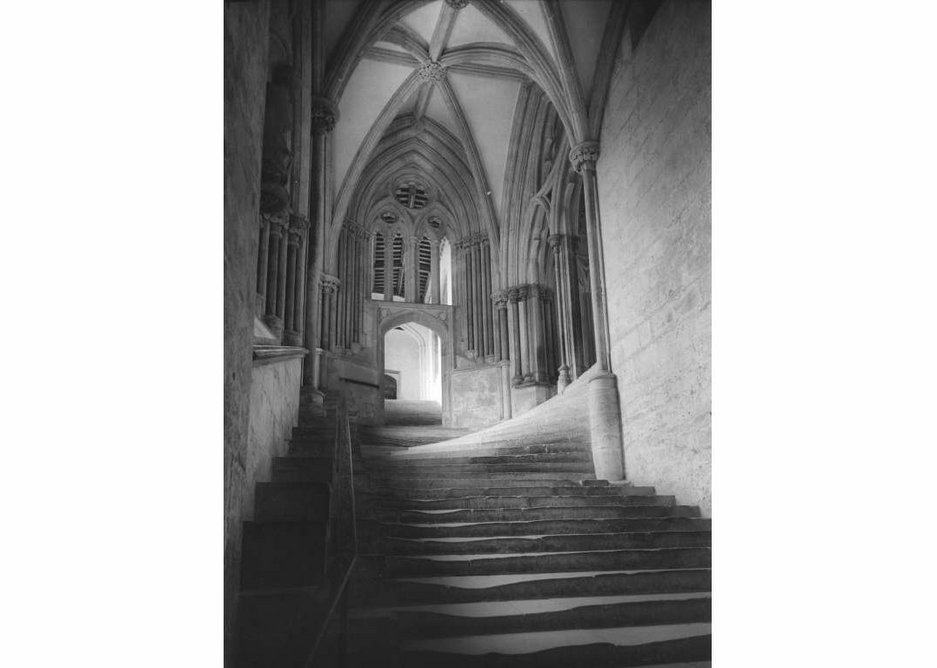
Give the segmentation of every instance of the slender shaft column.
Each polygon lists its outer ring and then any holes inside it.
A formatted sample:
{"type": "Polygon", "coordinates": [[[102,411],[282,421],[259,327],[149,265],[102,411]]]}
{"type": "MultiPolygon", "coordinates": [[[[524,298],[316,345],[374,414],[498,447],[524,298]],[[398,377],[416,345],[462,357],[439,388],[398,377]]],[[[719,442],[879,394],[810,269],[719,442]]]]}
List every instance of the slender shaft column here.
{"type": "Polygon", "coordinates": [[[308,245],[308,220],[297,216],[299,243],[297,259],[297,269],[295,279],[295,291],[296,297],[294,306],[293,333],[289,345],[301,346],[304,340],[304,320],[303,316],[305,308],[306,264],[306,256],[308,245]]]}
{"type": "Polygon", "coordinates": [[[286,339],[288,334],[293,328],[293,318],[295,306],[295,284],[296,268],[299,244],[299,237],[293,230],[289,230],[288,235],[287,253],[286,282],[285,291],[286,295],[284,313],[284,339],[286,339]]]}
{"type": "Polygon", "coordinates": [[[600,373],[589,381],[589,398],[591,442],[596,479],[620,480],[625,477],[620,405],[616,377],[611,372],[604,264],[595,167],[599,152],[598,142],[584,142],[571,149],[570,158],[577,172],[581,173],[583,180],[590,273],[590,284],[596,358],[600,373]]]}
{"type": "Polygon", "coordinates": [[[543,320],[544,336],[544,351],[542,372],[545,381],[552,381],[555,370],[555,364],[554,355],[555,351],[554,328],[554,322],[551,305],[552,300],[550,292],[544,288],[541,292],[541,307],[543,320]]]}
{"type": "Polygon", "coordinates": [[[467,245],[464,250],[464,259],[466,270],[466,286],[467,308],[468,336],[467,348],[476,352],[478,348],[475,323],[476,321],[475,300],[475,269],[472,259],[471,245],[467,245]]]}
{"type": "Polygon", "coordinates": [[[604,263],[598,203],[598,195],[595,165],[599,155],[599,147],[597,142],[583,142],[572,149],[569,156],[576,170],[582,175],[585,207],[590,276],[596,359],[600,369],[606,371],[611,371],[607,311],[604,263]]]}
{"type": "Polygon", "coordinates": [[[429,303],[434,304],[440,304],[440,242],[437,238],[430,241],[431,249],[431,267],[429,281],[429,292],[430,294],[429,303]]]}
{"type": "Polygon", "coordinates": [[[513,371],[512,382],[515,386],[523,381],[520,347],[520,339],[519,308],[518,304],[519,294],[517,288],[511,288],[507,293],[510,306],[508,313],[510,336],[510,342],[509,353],[513,371]]]}
{"type": "Polygon", "coordinates": [[[568,252],[564,255],[563,249],[566,238],[564,235],[551,235],[548,240],[554,255],[554,273],[556,281],[557,308],[558,314],[557,320],[559,340],[559,347],[558,390],[561,394],[571,381],[570,371],[573,355],[571,330],[572,326],[570,295],[569,263],[568,252]]]}
{"type": "Polygon", "coordinates": [[[491,294],[496,310],[495,338],[497,343],[496,347],[498,352],[498,366],[500,367],[502,404],[502,419],[509,419],[512,415],[511,386],[511,365],[509,359],[508,328],[508,302],[506,293],[502,290],[491,294]]]}
{"type": "Polygon", "coordinates": [[[265,312],[265,307],[267,276],[268,249],[269,239],[269,220],[264,216],[260,216],[260,234],[258,254],[257,281],[257,285],[256,290],[257,298],[255,306],[255,315],[260,318],[265,312]]]}
{"type": "Polygon", "coordinates": [[[267,260],[266,264],[267,272],[264,316],[275,317],[276,307],[277,277],[278,279],[277,260],[279,256],[279,245],[282,235],[281,227],[274,220],[270,220],[268,224],[268,237],[267,260]]]}
{"type": "Polygon", "coordinates": [[[418,289],[419,285],[418,281],[419,251],[419,238],[415,236],[411,236],[408,240],[405,268],[406,266],[406,276],[405,287],[406,301],[415,303],[418,298],[418,289]]]}
{"type": "Polygon", "coordinates": [[[384,242],[384,297],[385,301],[393,301],[393,237],[391,233],[386,232],[383,234],[384,242]]]}
{"type": "Polygon", "coordinates": [[[482,292],[482,297],[481,304],[483,316],[483,324],[485,348],[485,354],[490,355],[494,354],[494,348],[492,326],[491,283],[490,245],[487,239],[482,241],[481,250],[482,292]]]}
{"type": "MultiPolygon", "coordinates": [[[[338,117],[337,107],[330,100],[314,96],[311,100],[312,111],[311,116],[312,143],[311,148],[311,173],[309,193],[309,205],[310,225],[307,233],[306,302],[304,336],[304,344],[309,352],[303,368],[303,382],[315,407],[320,411],[323,399],[320,389],[320,363],[323,331],[322,324],[323,316],[320,278],[323,261],[325,230],[330,221],[329,180],[329,136],[338,117]]],[[[314,35],[313,44],[318,45],[321,41],[314,37],[322,32],[322,8],[315,3],[312,7],[314,35]]],[[[312,59],[313,70],[322,65],[319,61],[325,58],[317,45],[315,55],[312,59]]],[[[318,85],[314,75],[313,86],[318,85]]]]}
{"type": "Polygon", "coordinates": [[[524,381],[530,380],[531,376],[530,355],[530,339],[527,306],[528,290],[528,286],[525,285],[518,288],[518,314],[519,318],[518,323],[520,346],[521,374],[524,381]]]}
{"type": "Polygon", "coordinates": [[[544,320],[542,311],[541,294],[540,286],[536,284],[530,284],[528,291],[528,299],[530,323],[529,329],[530,335],[530,369],[533,380],[537,383],[541,383],[545,380],[543,372],[545,347],[544,342],[544,320]]]}
{"type": "Polygon", "coordinates": [[[483,307],[485,298],[482,293],[482,271],[480,255],[480,242],[476,240],[471,247],[471,257],[473,269],[474,311],[475,338],[476,350],[480,358],[484,356],[486,352],[483,334],[483,307]]]}
{"type": "Polygon", "coordinates": [[[283,322],[285,315],[286,294],[287,280],[287,271],[288,235],[285,228],[283,234],[280,240],[278,264],[277,294],[276,311],[276,315],[283,322]]]}

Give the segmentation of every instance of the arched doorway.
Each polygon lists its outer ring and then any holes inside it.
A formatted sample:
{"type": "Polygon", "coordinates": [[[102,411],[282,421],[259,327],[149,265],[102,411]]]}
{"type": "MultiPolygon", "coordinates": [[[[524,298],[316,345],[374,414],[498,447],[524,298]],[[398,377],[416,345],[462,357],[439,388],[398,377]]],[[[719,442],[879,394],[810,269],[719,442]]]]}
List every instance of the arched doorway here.
{"type": "Polygon", "coordinates": [[[453,367],[451,334],[449,324],[451,320],[451,307],[446,305],[424,305],[395,302],[380,302],[375,319],[376,362],[381,380],[381,397],[388,398],[388,375],[396,381],[396,400],[435,401],[439,403],[440,422],[444,425],[451,424],[450,389],[450,372],[453,367]],[[398,342],[402,344],[404,354],[400,356],[394,346],[398,342]],[[407,354],[407,342],[412,343],[407,354]]]}

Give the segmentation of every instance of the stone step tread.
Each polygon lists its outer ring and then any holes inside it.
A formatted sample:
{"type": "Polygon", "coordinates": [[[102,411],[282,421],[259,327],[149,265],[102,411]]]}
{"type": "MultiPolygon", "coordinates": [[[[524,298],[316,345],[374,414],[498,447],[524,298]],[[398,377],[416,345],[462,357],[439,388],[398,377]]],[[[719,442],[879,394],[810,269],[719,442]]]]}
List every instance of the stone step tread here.
{"type": "Polygon", "coordinates": [[[691,517],[653,517],[647,518],[560,520],[521,520],[510,522],[460,522],[438,523],[385,523],[375,522],[377,531],[388,537],[420,538],[435,539],[449,537],[476,539],[496,537],[543,536],[554,535],[652,531],[656,532],[673,531],[711,531],[711,520],[707,518],[691,517]]]}
{"type": "Polygon", "coordinates": [[[570,610],[584,606],[598,606],[622,603],[640,603],[664,601],[710,600],[712,596],[711,592],[689,592],[685,593],[664,593],[635,595],[621,594],[612,595],[503,600],[465,603],[448,603],[378,607],[353,611],[351,615],[361,618],[384,615],[388,613],[423,612],[466,617],[495,617],[511,615],[523,615],[570,610]]]}
{"type": "Polygon", "coordinates": [[[502,509],[522,507],[557,507],[580,506],[600,507],[626,505],[675,505],[675,497],[671,495],[641,495],[623,496],[579,494],[565,494],[549,496],[519,494],[511,495],[486,495],[433,499],[396,499],[364,492],[363,495],[377,500],[382,507],[417,511],[491,509],[502,509]]]}
{"type": "Polygon", "coordinates": [[[579,580],[585,578],[602,578],[606,576],[652,574],[659,574],[664,572],[683,573],[710,573],[710,568],[682,568],[653,570],[641,569],[619,570],[593,570],[557,572],[477,575],[456,575],[394,578],[394,582],[438,585],[449,587],[475,589],[486,589],[513,584],[551,580],[579,580]]]}
{"type": "Polygon", "coordinates": [[[558,506],[496,509],[430,510],[411,510],[377,509],[373,511],[374,519],[386,521],[431,523],[434,519],[440,522],[539,520],[589,519],[594,520],[639,517],[699,517],[700,513],[699,508],[694,506],[632,505],[609,505],[607,506],[558,506]]]}
{"type": "Polygon", "coordinates": [[[410,556],[456,554],[469,552],[510,554],[539,552],[548,553],[564,552],[574,547],[578,551],[622,548],[635,549],[642,548],[709,547],[711,543],[711,531],[669,531],[665,532],[634,532],[575,534],[560,534],[548,536],[501,536],[486,538],[468,538],[430,539],[422,538],[414,539],[385,537],[382,542],[385,552],[395,555],[410,556]]]}
{"type": "Polygon", "coordinates": [[[476,655],[493,653],[504,654],[526,654],[549,649],[597,644],[608,644],[618,646],[628,646],[711,635],[711,623],[691,623],[640,627],[617,627],[602,629],[583,629],[451,637],[405,641],[401,647],[406,651],[427,651],[476,655]]]}
{"type": "Polygon", "coordinates": [[[378,585],[358,588],[359,598],[372,604],[394,605],[484,602],[506,600],[551,598],[592,595],[709,592],[711,588],[711,573],[709,569],[666,569],[651,571],[574,571],[546,573],[522,573],[491,575],[457,575],[426,577],[408,577],[387,580],[378,585]]]}
{"type": "Polygon", "coordinates": [[[480,496],[522,496],[526,495],[539,496],[586,496],[603,497],[640,496],[655,496],[655,487],[587,487],[576,485],[561,485],[554,487],[545,486],[458,488],[433,488],[422,490],[399,488],[382,488],[368,493],[389,498],[410,499],[421,501],[431,501],[458,498],[470,498],[480,496]]]}
{"type": "Polygon", "coordinates": [[[609,555],[616,554],[624,555],[633,553],[642,554],[692,552],[703,550],[708,552],[709,548],[693,547],[668,547],[666,548],[643,548],[584,550],[577,550],[546,552],[537,551],[533,552],[505,554],[475,553],[439,555],[394,555],[387,558],[392,559],[424,560],[435,562],[463,562],[514,559],[518,558],[543,559],[564,555],[579,555],[583,556],[601,554],[609,555]]]}
{"type": "Polygon", "coordinates": [[[417,575],[456,575],[578,571],[586,569],[607,570],[628,568],[646,570],[666,570],[678,568],[708,568],[711,564],[711,549],[704,547],[675,547],[670,548],[612,549],[605,550],[494,554],[457,554],[412,556],[408,555],[395,555],[386,557],[385,573],[391,577],[403,577],[417,575]]]}

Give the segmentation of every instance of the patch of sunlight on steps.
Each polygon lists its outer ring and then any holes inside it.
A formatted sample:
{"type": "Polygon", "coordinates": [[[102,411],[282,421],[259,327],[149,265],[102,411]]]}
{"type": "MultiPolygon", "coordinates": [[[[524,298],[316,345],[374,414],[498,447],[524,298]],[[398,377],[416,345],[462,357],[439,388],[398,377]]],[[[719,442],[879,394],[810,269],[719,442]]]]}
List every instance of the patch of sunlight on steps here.
{"type": "Polygon", "coordinates": [[[393,612],[426,612],[473,617],[483,617],[532,614],[570,610],[581,606],[658,601],[678,601],[711,598],[710,592],[689,592],[691,593],[593,596],[534,599],[445,604],[431,604],[377,608],[367,612],[377,615],[393,612]]]}
{"type": "Polygon", "coordinates": [[[560,580],[599,577],[609,575],[633,575],[646,573],[677,572],[695,571],[706,572],[711,569],[705,568],[680,568],[678,569],[649,569],[576,571],[516,574],[478,575],[458,575],[419,577],[406,576],[394,579],[399,582],[440,585],[463,588],[482,589],[518,583],[551,580],[560,580]]]}
{"type": "Polygon", "coordinates": [[[669,625],[596,629],[578,629],[490,635],[463,636],[459,637],[415,640],[403,643],[402,648],[407,651],[431,651],[478,655],[494,652],[504,654],[522,654],[556,648],[603,643],[619,646],[628,646],[708,635],[712,632],[710,622],[669,625]]]}

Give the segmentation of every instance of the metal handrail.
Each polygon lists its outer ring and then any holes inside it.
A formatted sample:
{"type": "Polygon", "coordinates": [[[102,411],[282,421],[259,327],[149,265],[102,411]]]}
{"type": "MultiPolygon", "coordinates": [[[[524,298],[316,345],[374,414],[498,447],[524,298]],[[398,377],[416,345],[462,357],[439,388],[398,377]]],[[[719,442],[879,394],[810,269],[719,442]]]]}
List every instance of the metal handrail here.
{"type": "Polygon", "coordinates": [[[353,454],[351,428],[345,398],[340,395],[336,407],[336,434],[332,449],[333,461],[329,517],[326,539],[325,578],[338,585],[331,593],[326,613],[305,664],[306,668],[313,668],[317,654],[339,604],[346,595],[348,584],[358,556],[353,454]]]}

